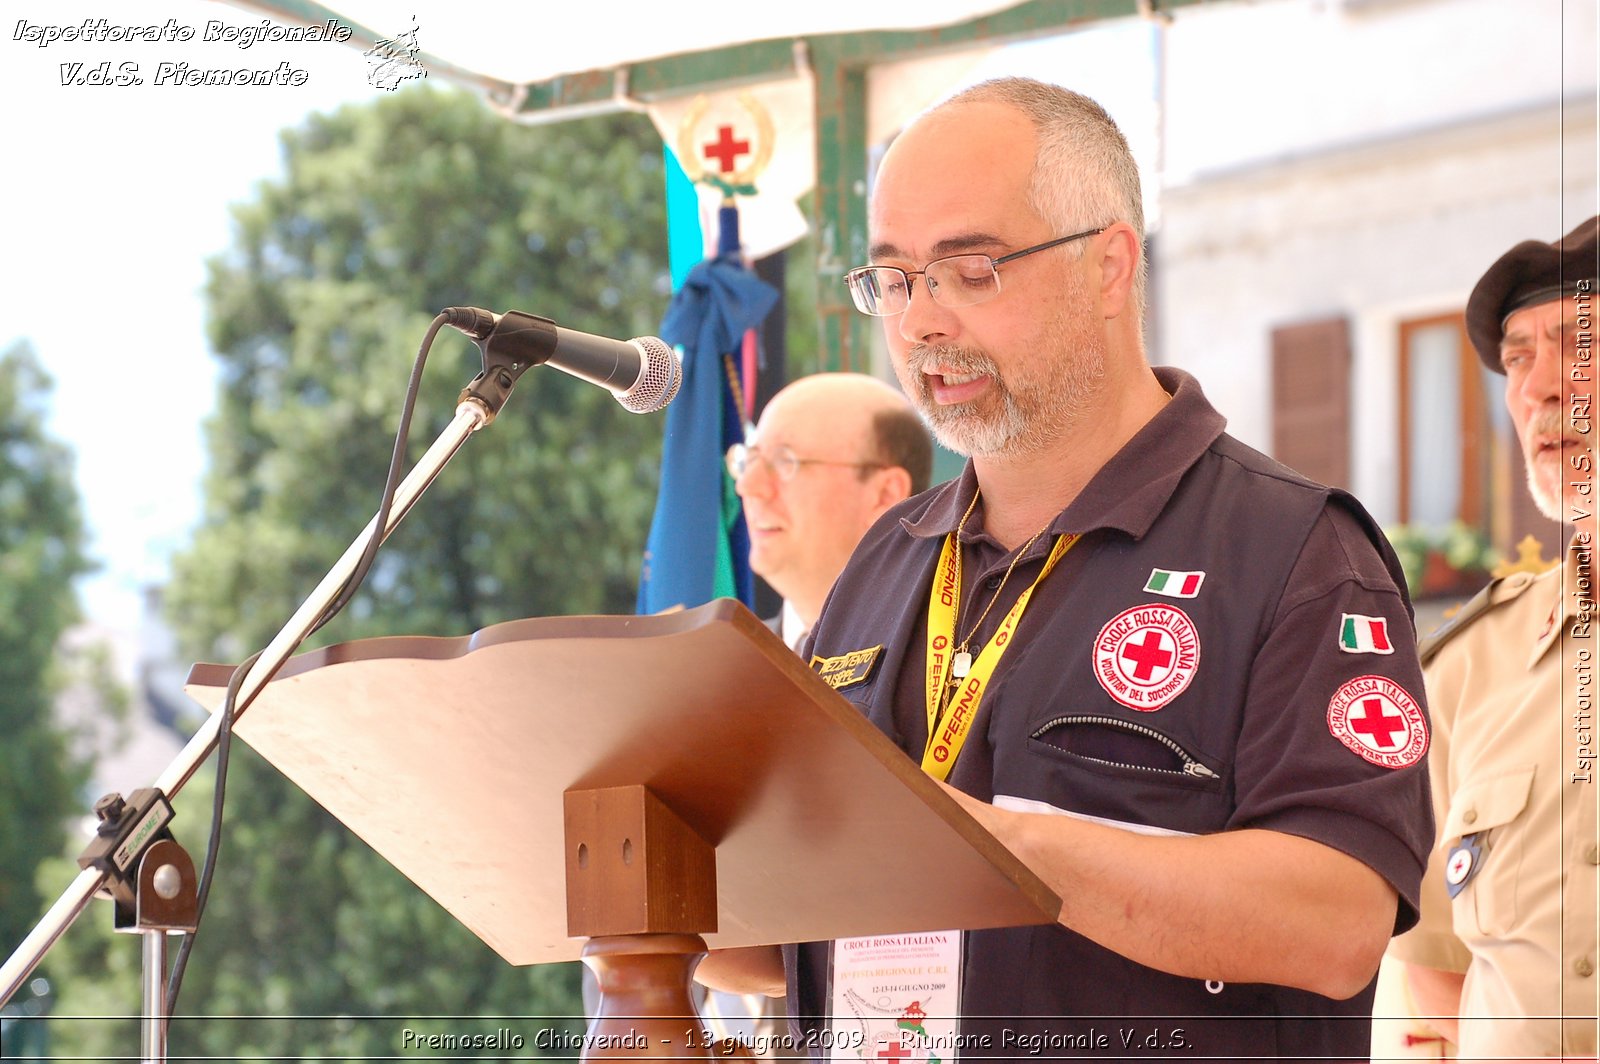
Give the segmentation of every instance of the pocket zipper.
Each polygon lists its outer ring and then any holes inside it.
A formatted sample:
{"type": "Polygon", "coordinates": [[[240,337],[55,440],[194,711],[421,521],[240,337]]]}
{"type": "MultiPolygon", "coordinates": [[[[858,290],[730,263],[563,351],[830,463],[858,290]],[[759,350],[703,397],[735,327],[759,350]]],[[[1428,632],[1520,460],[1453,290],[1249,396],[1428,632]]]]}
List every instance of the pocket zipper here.
{"type": "Polygon", "coordinates": [[[1122,729],[1153,739],[1165,746],[1182,760],[1185,767],[1180,771],[1122,764],[1070,751],[1066,752],[1089,761],[1116,767],[1171,774],[1179,774],[1202,779],[1219,779],[1218,774],[1193,757],[1172,739],[1148,727],[1116,718],[1092,716],[1067,716],[1051,720],[1035,731],[1031,737],[1037,740],[1045,732],[1057,726],[1071,724],[1089,724],[1104,725],[1122,729]]]}

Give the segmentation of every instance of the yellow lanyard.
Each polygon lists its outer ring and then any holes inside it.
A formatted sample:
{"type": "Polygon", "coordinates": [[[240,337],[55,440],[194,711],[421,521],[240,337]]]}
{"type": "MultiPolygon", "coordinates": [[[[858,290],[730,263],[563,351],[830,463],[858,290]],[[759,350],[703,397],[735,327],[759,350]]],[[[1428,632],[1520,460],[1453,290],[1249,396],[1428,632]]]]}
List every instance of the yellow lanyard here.
{"type": "Polygon", "coordinates": [[[930,591],[927,633],[926,705],[928,736],[920,767],[937,780],[945,780],[961,751],[971,729],[988,682],[1003,655],[1035,589],[1079,538],[1077,534],[1059,535],[1039,575],[1014,604],[964,676],[955,676],[959,687],[953,692],[947,714],[944,710],[947,678],[951,668],[961,592],[958,533],[947,534],[930,591]]]}

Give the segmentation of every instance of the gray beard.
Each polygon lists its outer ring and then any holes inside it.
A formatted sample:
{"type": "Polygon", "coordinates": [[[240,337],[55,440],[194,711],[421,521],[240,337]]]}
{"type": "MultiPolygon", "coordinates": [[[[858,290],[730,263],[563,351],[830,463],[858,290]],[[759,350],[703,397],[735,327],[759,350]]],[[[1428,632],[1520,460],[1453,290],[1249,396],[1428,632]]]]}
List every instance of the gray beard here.
{"type": "Polygon", "coordinates": [[[1530,463],[1526,479],[1530,495],[1540,513],[1550,519],[1559,523],[1566,523],[1569,519],[1563,511],[1563,501],[1558,495],[1553,497],[1545,492],[1544,487],[1530,463]]]}
{"type": "Polygon", "coordinates": [[[1072,335],[1058,322],[1046,340],[1074,354],[1062,360],[1054,377],[1044,381],[1017,381],[1009,385],[1002,380],[992,359],[980,349],[955,345],[916,345],[908,351],[905,387],[934,436],[947,449],[967,457],[1019,457],[1039,453],[1058,441],[1067,428],[1084,420],[1101,391],[1105,372],[1105,357],[1097,338],[1083,333],[1072,335]],[[985,373],[999,390],[1000,412],[986,415],[967,404],[948,406],[936,404],[923,367],[935,365],[961,373],[985,373]]]}
{"type": "MultiPolygon", "coordinates": [[[[1527,486],[1538,510],[1549,519],[1562,523],[1569,519],[1563,511],[1563,502],[1561,487],[1561,477],[1558,476],[1554,496],[1547,492],[1538,477],[1535,457],[1524,451],[1524,462],[1527,486]]],[[[1565,427],[1563,415],[1557,411],[1544,410],[1532,417],[1525,430],[1526,435],[1561,433],[1565,427]]]]}
{"type": "Polygon", "coordinates": [[[923,418],[938,441],[949,450],[964,456],[988,456],[1004,452],[1027,431],[1026,418],[1014,394],[1000,382],[991,358],[976,349],[952,346],[936,347],[919,345],[910,352],[908,359],[913,385],[913,398],[923,418]],[[967,404],[944,406],[934,401],[927,376],[920,367],[925,364],[935,364],[962,372],[986,373],[999,389],[1002,406],[998,416],[986,419],[967,404]]]}

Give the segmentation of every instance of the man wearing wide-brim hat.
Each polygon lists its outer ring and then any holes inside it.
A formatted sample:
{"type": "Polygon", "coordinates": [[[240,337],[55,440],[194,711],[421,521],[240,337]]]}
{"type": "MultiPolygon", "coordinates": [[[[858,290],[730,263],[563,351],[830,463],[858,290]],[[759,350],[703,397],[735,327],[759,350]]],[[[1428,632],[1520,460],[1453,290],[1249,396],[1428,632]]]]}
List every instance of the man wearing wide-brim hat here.
{"type": "Polygon", "coordinates": [[[1599,988],[1596,901],[1600,840],[1597,830],[1596,699],[1600,654],[1596,625],[1595,315],[1599,219],[1590,219],[1553,244],[1530,240],[1517,244],[1488,269],[1470,295],[1466,313],[1469,337],[1488,368],[1507,377],[1506,401],[1525,460],[1530,491],[1543,513],[1575,528],[1561,565],[1537,577],[1522,572],[1493,583],[1420,648],[1434,728],[1430,775],[1440,835],[1424,879],[1421,923],[1390,947],[1406,963],[1420,1015],[1435,1015],[1440,1032],[1458,1043],[1460,1058],[1595,1056],[1599,988]]]}

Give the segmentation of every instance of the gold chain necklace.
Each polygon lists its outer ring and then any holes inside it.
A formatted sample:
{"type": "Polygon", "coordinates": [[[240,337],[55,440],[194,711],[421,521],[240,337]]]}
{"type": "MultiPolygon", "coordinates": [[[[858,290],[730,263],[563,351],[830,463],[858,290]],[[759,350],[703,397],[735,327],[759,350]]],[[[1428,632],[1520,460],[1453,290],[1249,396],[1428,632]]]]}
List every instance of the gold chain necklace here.
{"type": "MultiPolygon", "coordinates": [[[[976,620],[970,627],[966,637],[960,640],[954,650],[951,662],[951,672],[948,686],[953,689],[971,670],[972,656],[969,650],[970,642],[1003,592],[1004,587],[1016,565],[1050,526],[1048,521],[1017,552],[1008,566],[993,594],[976,620]]],[[[974,496],[956,529],[956,538],[954,564],[954,581],[957,592],[955,615],[959,619],[962,558],[961,539],[966,523],[975,508],[981,494],[979,490],[974,496]]]]}

